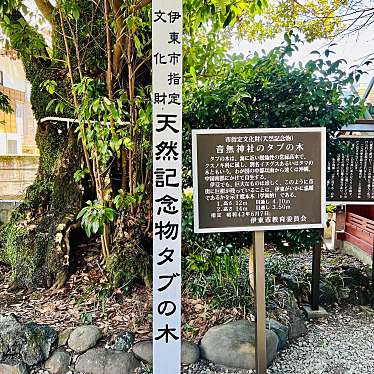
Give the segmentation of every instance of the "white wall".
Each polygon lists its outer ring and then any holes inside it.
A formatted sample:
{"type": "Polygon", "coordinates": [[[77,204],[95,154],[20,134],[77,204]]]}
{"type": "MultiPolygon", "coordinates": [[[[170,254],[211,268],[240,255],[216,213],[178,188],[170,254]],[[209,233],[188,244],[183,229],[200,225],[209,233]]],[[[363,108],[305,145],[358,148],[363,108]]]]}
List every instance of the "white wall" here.
{"type": "Polygon", "coordinates": [[[3,73],[3,85],[10,88],[25,92],[30,90],[26,87],[31,85],[27,82],[23,66],[20,60],[14,60],[7,56],[0,55],[0,69],[3,73]]]}
{"type": "Polygon", "coordinates": [[[26,188],[33,183],[38,169],[39,157],[35,156],[26,155],[18,156],[9,155],[7,156],[0,156],[0,200],[4,199],[7,200],[17,200],[24,195],[26,188]]]}

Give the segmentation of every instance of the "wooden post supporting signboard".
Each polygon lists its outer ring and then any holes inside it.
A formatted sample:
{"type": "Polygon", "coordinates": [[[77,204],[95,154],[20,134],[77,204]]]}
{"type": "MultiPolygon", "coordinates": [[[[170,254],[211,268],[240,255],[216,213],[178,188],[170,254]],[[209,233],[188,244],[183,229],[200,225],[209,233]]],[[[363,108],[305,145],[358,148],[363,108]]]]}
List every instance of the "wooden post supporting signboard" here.
{"type": "Polygon", "coordinates": [[[256,374],[265,374],[267,367],[264,248],[264,232],[270,230],[301,229],[322,228],[324,223],[326,192],[325,170],[326,160],[326,130],[322,128],[278,129],[231,129],[193,130],[192,145],[194,200],[194,229],[195,233],[235,232],[254,231],[254,261],[249,263],[250,275],[254,272],[254,288],[256,311],[256,374]]]}
{"type": "Polygon", "coordinates": [[[264,253],[264,231],[255,231],[254,250],[254,259],[255,267],[254,265],[255,281],[255,295],[256,317],[256,374],[266,374],[267,363],[266,346],[266,315],[265,292],[265,276],[264,253]]]}
{"type": "Polygon", "coordinates": [[[312,272],[312,278],[311,301],[311,309],[314,311],[319,310],[320,298],[320,275],[321,257],[322,245],[323,229],[319,233],[319,240],[316,244],[313,249],[312,272]]]}

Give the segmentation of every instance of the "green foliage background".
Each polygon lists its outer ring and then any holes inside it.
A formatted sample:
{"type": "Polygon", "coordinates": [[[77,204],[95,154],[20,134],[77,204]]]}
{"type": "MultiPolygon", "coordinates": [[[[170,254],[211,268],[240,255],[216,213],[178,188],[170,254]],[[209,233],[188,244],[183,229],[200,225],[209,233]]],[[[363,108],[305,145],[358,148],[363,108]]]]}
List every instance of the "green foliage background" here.
{"type": "MultiPolygon", "coordinates": [[[[323,56],[319,55],[302,66],[291,65],[287,60],[298,47],[300,38],[287,35],[284,45],[262,56],[256,55],[252,59],[234,58],[228,66],[227,73],[221,78],[211,78],[204,81],[195,81],[194,87],[186,89],[186,105],[184,115],[184,125],[183,144],[184,150],[183,163],[184,187],[192,187],[191,152],[191,129],[236,128],[284,128],[287,134],[287,128],[310,127],[325,127],[327,131],[327,157],[331,159],[340,153],[348,151],[338,142],[337,133],[345,125],[353,122],[364,113],[364,106],[359,97],[345,94],[349,87],[360,76],[355,72],[347,73],[343,70],[344,60],[330,61],[331,50],[327,50],[323,56]]],[[[310,249],[318,239],[319,233],[315,230],[294,230],[268,234],[268,241],[276,243],[281,251],[288,253],[310,249]]],[[[221,241],[215,246],[220,247],[221,241]]]]}

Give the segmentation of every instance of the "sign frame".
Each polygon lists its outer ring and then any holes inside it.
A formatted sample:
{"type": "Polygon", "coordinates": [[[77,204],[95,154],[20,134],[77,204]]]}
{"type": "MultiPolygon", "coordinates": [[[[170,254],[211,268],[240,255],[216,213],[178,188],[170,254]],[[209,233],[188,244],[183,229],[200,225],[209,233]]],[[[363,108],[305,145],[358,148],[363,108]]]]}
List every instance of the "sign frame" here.
{"type": "Polygon", "coordinates": [[[197,233],[247,232],[264,231],[303,229],[323,228],[326,220],[326,156],[326,128],[320,127],[305,127],[301,128],[262,128],[208,129],[198,129],[192,130],[192,161],[193,183],[194,232],[197,233]],[[228,227],[200,228],[199,223],[199,199],[198,174],[197,135],[231,134],[246,133],[250,134],[279,133],[289,134],[296,133],[309,133],[321,133],[321,172],[320,176],[321,180],[321,222],[312,224],[308,223],[302,224],[276,225],[259,225],[239,227],[232,226],[228,227]]]}
{"type": "MultiPolygon", "coordinates": [[[[374,205],[374,199],[371,201],[366,200],[360,201],[356,201],[348,200],[344,201],[338,200],[330,200],[327,196],[326,198],[326,204],[331,205],[341,206],[352,205],[364,205],[369,206],[374,205]]],[[[372,135],[366,135],[362,136],[354,135],[343,135],[339,136],[339,139],[346,140],[373,140],[374,143],[374,134],[372,135]]],[[[352,131],[354,130],[349,130],[352,131]]]]}
{"type": "Polygon", "coordinates": [[[352,205],[364,205],[369,206],[374,205],[374,200],[370,202],[368,201],[359,202],[357,201],[340,201],[330,200],[326,200],[326,204],[329,205],[341,206],[352,205]]]}

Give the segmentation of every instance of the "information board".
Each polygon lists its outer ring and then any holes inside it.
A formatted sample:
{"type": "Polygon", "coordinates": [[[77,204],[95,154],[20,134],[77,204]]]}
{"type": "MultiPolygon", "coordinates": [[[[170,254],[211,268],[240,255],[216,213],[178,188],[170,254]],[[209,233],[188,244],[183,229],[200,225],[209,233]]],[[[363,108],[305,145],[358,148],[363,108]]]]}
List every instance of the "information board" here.
{"type": "Polygon", "coordinates": [[[349,150],[349,154],[340,154],[334,159],[329,160],[327,166],[327,172],[329,177],[327,181],[327,200],[332,203],[339,204],[374,204],[374,165],[373,161],[374,147],[374,138],[356,137],[343,137],[339,139],[349,150]]]}
{"type": "Polygon", "coordinates": [[[325,219],[326,183],[326,132],[324,128],[314,128],[280,129],[239,129],[193,130],[193,152],[194,216],[195,232],[203,233],[216,232],[251,231],[312,228],[323,228],[325,219]]]}

